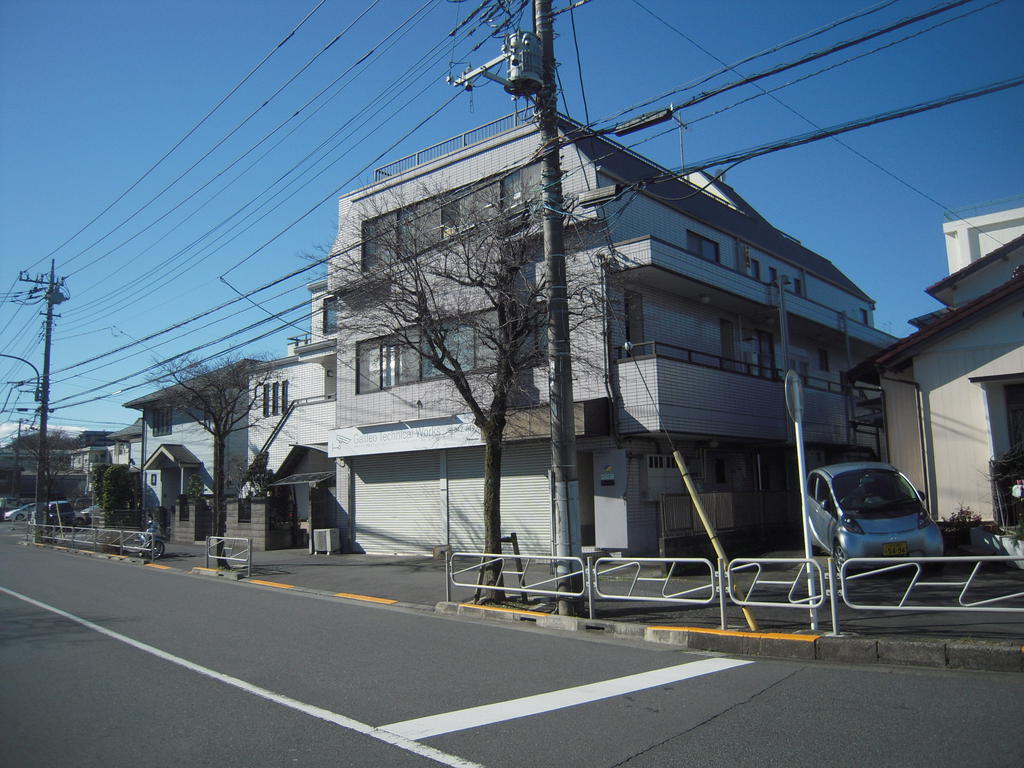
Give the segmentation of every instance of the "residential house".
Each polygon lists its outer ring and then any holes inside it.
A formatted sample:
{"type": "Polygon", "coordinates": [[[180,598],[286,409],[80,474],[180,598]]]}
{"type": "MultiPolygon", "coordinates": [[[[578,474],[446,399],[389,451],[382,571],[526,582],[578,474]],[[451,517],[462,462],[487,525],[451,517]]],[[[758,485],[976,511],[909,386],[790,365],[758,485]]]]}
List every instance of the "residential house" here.
{"type": "MultiPolygon", "coordinates": [[[[805,387],[804,433],[812,465],[848,458],[875,458],[880,437],[859,427],[844,372],[893,340],[872,326],[873,301],[831,262],[771,225],[727,183],[697,173],[683,179],[608,138],[590,136],[565,119],[561,131],[574,137],[561,148],[565,204],[579,243],[567,256],[570,272],[588,274],[605,295],[601,317],[582,324],[573,334],[580,516],[585,547],[653,555],[702,536],[670,453],[675,446],[685,455],[720,529],[761,535],[773,527],[800,531],[791,430],[785,407],[783,377],[789,367],[798,372],[805,387]]],[[[337,459],[338,524],[350,549],[375,553],[425,553],[442,544],[460,551],[480,551],[483,461],[480,435],[449,386],[406,350],[392,349],[387,340],[343,327],[338,329],[336,428],[328,452],[337,459]]],[[[360,265],[369,280],[381,254],[379,234],[383,227],[401,227],[410,216],[436,216],[437,228],[460,227],[457,209],[437,202],[438,191],[491,194],[497,208],[512,210],[539,197],[538,133],[534,123],[520,112],[377,169],[372,184],[341,197],[329,292],[353,306],[368,295],[350,269],[360,265]]],[[[501,486],[502,533],[515,532],[523,552],[550,553],[552,538],[546,365],[541,364],[523,389],[504,452],[501,486]]]]}
{"type": "MultiPolygon", "coordinates": [[[[181,505],[180,500],[197,482],[206,494],[213,489],[213,442],[211,434],[198,423],[192,414],[174,405],[173,385],[124,403],[125,407],[142,411],[141,445],[143,510],[162,510],[161,521],[172,540],[190,541],[203,539],[212,533],[212,518],[203,510],[202,518],[196,519],[188,505],[181,505]]],[[[237,495],[247,463],[247,418],[240,428],[229,435],[225,450],[226,494],[237,495]]]]}
{"type": "Polygon", "coordinates": [[[925,290],[944,305],[941,310],[916,320],[921,329],[869,358],[852,373],[857,380],[878,385],[883,399],[889,460],[904,471],[925,493],[933,516],[945,518],[966,507],[987,519],[1007,519],[997,505],[1007,503],[994,493],[990,478],[990,461],[1024,442],[1024,329],[1021,312],[1024,305],[1024,208],[1009,211],[984,215],[982,231],[976,232],[960,221],[952,239],[946,226],[951,274],[925,290]],[[1003,241],[998,247],[985,246],[996,238],[1003,241]]]}

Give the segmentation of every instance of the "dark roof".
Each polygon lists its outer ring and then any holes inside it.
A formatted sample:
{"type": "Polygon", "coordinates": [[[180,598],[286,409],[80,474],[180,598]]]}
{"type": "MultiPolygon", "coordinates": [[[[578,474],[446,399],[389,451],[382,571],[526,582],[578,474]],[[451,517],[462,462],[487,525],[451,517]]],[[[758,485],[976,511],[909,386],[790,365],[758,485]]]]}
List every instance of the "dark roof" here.
{"type": "Polygon", "coordinates": [[[114,432],[110,433],[108,437],[115,441],[127,441],[137,437],[141,437],[143,432],[142,419],[138,418],[133,424],[114,432]]]}
{"type": "MultiPolygon", "coordinates": [[[[643,190],[667,206],[711,227],[720,229],[766,252],[802,268],[819,277],[868,302],[875,302],[830,261],[799,243],[773,226],[730,186],[723,181],[715,180],[714,185],[722,190],[736,207],[732,208],[709,194],[695,194],[695,187],[686,182],[674,178],[646,185],[643,190]]],[[[587,137],[577,141],[577,145],[597,166],[626,181],[637,181],[663,175],[667,170],[604,137],[587,137]]]]}
{"type": "Polygon", "coordinates": [[[940,319],[882,350],[858,365],[848,373],[852,381],[873,379],[877,370],[899,368],[924,348],[937,341],[959,331],[968,323],[982,318],[1007,303],[1024,301],[1024,272],[1020,272],[1003,284],[957,309],[951,310],[940,319]]]}
{"type": "Polygon", "coordinates": [[[190,466],[201,465],[202,463],[189,449],[180,444],[161,444],[154,451],[146,462],[143,468],[146,469],[156,468],[154,462],[162,458],[168,460],[172,463],[181,466],[190,466]]]}
{"type": "Polygon", "coordinates": [[[1024,245],[1024,234],[1006,244],[1001,246],[983,257],[972,262],[961,269],[925,289],[927,293],[933,296],[950,287],[963,278],[980,270],[1008,255],[1024,245]]]}

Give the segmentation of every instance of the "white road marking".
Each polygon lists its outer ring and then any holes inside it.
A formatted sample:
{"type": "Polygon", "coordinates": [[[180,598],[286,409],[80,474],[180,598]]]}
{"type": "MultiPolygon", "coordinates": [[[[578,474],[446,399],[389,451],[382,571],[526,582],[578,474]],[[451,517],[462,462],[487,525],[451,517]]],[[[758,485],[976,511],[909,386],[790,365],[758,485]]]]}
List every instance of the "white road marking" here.
{"type": "Polygon", "coordinates": [[[409,739],[417,740],[461,730],[478,727],[600,700],[745,665],[753,662],[725,658],[710,658],[702,660],[532,696],[385,725],[381,729],[409,739]]]}
{"type": "Polygon", "coordinates": [[[75,615],[0,586],[1,592],[67,619],[96,632],[194,672],[264,699],[336,725],[417,755],[454,768],[484,768],[480,764],[455,756],[411,740],[406,737],[365,724],[323,708],[308,704],[194,663],[91,622],[75,615]]]}

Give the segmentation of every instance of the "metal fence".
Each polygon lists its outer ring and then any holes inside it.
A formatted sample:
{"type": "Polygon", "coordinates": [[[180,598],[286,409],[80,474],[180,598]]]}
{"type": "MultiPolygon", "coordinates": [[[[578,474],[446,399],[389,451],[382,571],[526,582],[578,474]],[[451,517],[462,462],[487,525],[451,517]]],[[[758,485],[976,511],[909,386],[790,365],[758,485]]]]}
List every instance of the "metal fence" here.
{"type": "Polygon", "coordinates": [[[811,628],[818,630],[819,611],[831,619],[832,635],[840,632],[840,605],[852,611],[960,612],[991,611],[1024,614],[1024,572],[1019,574],[1011,567],[1024,559],[1007,556],[909,558],[851,558],[837,568],[832,559],[776,558],[743,558],[716,563],[704,558],[576,558],[480,553],[454,553],[446,562],[448,601],[453,586],[492,592],[513,592],[527,598],[587,598],[590,619],[597,618],[596,600],[709,608],[717,604],[717,616],[723,629],[727,628],[727,612],[730,606],[807,611],[811,628]],[[494,578],[489,584],[485,579],[489,572],[494,578]]]}
{"type": "Polygon", "coordinates": [[[231,567],[232,562],[244,566],[246,577],[251,577],[252,569],[252,550],[251,539],[236,537],[217,537],[211,536],[206,538],[206,567],[210,568],[212,560],[218,567],[225,565],[231,567]]]}
{"type": "Polygon", "coordinates": [[[532,555],[509,555],[485,553],[451,553],[446,560],[446,581],[449,586],[447,597],[450,601],[450,585],[494,592],[513,592],[522,595],[536,595],[550,597],[579,598],[584,596],[586,569],[582,558],[532,555]],[[494,582],[489,584],[486,580],[493,574],[494,582]]]}
{"type": "Polygon", "coordinates": [[[136,556],[146,558],[152,561],[155,557],[155,548],[156,538],[152,532],[147,531],[86,527],[77,527],[54,525],[42,525],[30,522],[26,526],[26,540],[74,550],[85,550],[125,556],[136,556]]]}

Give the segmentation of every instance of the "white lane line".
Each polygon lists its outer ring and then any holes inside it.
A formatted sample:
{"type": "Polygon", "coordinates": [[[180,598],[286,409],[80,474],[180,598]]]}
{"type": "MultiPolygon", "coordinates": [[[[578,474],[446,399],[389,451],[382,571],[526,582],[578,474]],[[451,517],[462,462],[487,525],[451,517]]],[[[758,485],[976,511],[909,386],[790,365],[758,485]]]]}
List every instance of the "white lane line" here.
{"type": "Polygon", "coordinates": [[[574,706],[742,666],[753,662],[724,658],[710,658],[702,660],[646,672],[512,700],[384,725],[381,729],[409,739],[422,739],[461,730],[468,729],[574,706]]]}
{"type": "Polygon", "coordinates": [[[267,700],[369,737],[414,754],[454,768],[484,768],[480,764],[454,756],[426,745],[419,744],[405,737],[373,727],[323,708],[308,704],[194,663],[91,622],[75,615],[0,586],[0,592],[55,614],[108,637],[199,674],[267,700]]]}

